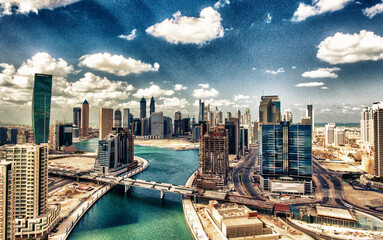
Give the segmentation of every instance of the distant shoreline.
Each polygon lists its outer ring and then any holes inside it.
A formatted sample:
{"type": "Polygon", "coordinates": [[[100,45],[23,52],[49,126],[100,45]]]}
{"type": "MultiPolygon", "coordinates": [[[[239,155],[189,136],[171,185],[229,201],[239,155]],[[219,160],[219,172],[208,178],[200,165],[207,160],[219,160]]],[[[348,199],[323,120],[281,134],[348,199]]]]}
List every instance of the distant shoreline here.
{"type": "Polygon", "coordinates": [[[200,149],[199,148],[199,142],[195,143],[189,142],[185,140],[179,139],[135,139],[134,142],[135,145],[149,147],[153,147],[164,148],[173,150],[177,151],[194,150],[200,149]]]}

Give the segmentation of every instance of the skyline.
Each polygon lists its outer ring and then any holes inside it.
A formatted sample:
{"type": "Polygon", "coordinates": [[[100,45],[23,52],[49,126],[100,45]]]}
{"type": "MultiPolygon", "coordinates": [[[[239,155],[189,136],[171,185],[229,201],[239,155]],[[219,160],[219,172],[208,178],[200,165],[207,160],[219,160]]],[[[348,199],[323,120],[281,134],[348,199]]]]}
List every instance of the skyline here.
{"type": "MultiPolygon", "coordinates": [[[[0,27],[8,34],[1,37],[0,76],[1,95],[0,102],[0,122],[31,123],[31,114],[26,115],[31,109],[33,78],[34,73],[53,74],[51,119],[72,121],[72,108],[79,106],[86,99],[90,103],[90,123],[98,122],[98,107],[131,108],[134,115],[139,116],[139,99],[155,97],[158,111],[163,111],[165,115],[173,117],[175,111],[180,110],[183,116],[198,116],[198,98],[225,112],[249,107],[253,120],[257,119],[260,95],[280,95],[282,110],[292,108],[295,123],[304,115],[310,96],[315,112],[316,122],[359,122],[362,108],[381,100],[379,94],[383,89],[379,87],[383,54],[383,30],[379,28],[383,21],[383,15],[378,12],[382,1],[365,1],[355,2],[350,0],[306,2],[296,1],[272,1],[268,4],[242,1],[196,1],[191,3],[184,1],[167,1],[161,4],[154,1],[132,1],[128,3],[120,1],[69,1],[62,3],[51,1],[20,6],[12,11],[4,1],[0,1],[0,27]],[[186,26],[189,32],[181,30],[186,26]]],[[[14,7],[20,1],[12,1],[14,7]]]]}

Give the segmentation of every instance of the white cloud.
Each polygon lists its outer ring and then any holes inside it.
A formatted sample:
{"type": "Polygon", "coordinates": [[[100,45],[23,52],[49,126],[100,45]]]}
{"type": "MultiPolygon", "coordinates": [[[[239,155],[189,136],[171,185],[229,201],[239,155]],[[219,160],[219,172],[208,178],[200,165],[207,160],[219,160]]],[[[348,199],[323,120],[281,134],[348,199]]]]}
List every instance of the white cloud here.
{"type": "Polygon", "coordinates": [[[265,23],[269,23],[268,24],[272,22],[272,17],[270,13],[267,13],[266,20],[265,18],[265,23]]]}
{"type": "Polygon", "coordinates": [[[285,72],[284,68],[279,68],[276,70],[267,70],[264,72],[271,74],[276,74],[285,72]]]}
{"type": "Polygon", "coordinates": [[[321,87],[322,90],[328,90],[330,88],[326,87],[321,87]]]}
{"type": "Polygon", "coordinates": [[[137,35],[136,34],[137,29],[133,29],[129,35],[122,35],[124,34],[117,36],[120,38],[130,41],[136,38],[137,35]]]}
{"type": "Polygon", "coordinates": [[[194,90],[193,95],[196,98],[208,98],[212,97],[213,98],[218,96],[219,95],[219,91],[215,90],[217,89],[211,88],[210,90],[208,89],[200,88],[202,89],[198,89],[194,90]]]}
{"type": "Polygon", "coordinates": [[[163,101],[163,104],[159,106],[158,107],[158,108],[163,109],[171,109],[175,110],[185,108],[188,106],[188,101],[184,98],[180,99],[176,97],[166,98],[168,97],[161,97],[158,99],[163,101]]]}
{"type": "Polygon", "coordinates": [[[300,83],[294,86],[297,87],[317,87],[322,86],[325,84],[322,82],[308,82],[304,83],[300,83]]]}
{"type": "Polygon", "coordinates": [[[198,86],[199,86],[204,89],[205,89],[209,88],[209,84],[198,84],[198,86]]]}
{"type": "Polygon", "coordinates": [[[230,1],[228,0],[219,0],[214,4],[214,8],[217,9],[218,9],[230,4],[230,1]]]}
{"type": "Polygon", "coordinates": [[[373,18],[375,15],[380,14],[383,12],[383,3],[378,3],[380,4],[377,4],[371,7],[367,8],[363,10],[363,14],[370,18],[373,18]]]}
{"type": "Polygon", "coordinates": [[[354,62],[371,60],[375,61],[383,59],[383,37],[377,35],[373,32],[362,30],[361,29],[360,33],[346,34],[338,32],[334,36],[328,37],[319,44],[317,56],[320,59],[331,64],[348,63],[354,63],[354,62]]]}
{"type": "Polygon", "coordinates": [[[182,16],[180,12],[175,13],[171,19],[166,19],[162,22],[154,25],[146,29],[146,32],[156,37],[160,37],[164,38],[168,42],[176,44],[180,43],[187,44],[202,44],[217,38],[222,38],[224,34],[224,31],[221,25],[221,18],[219,13],[211,7],[208,7],[201,10],[199,18],[190,17],[182,16]]]}
{"type": "Polygon", "coordinates": [[[338,78],[338,76],[335,72],[334,74],[335,71],[339,71],[342,69],[335,67],[333,68],[319,68],[316,70],[306,72],[302,74],[302,77],[311,78],[338,78]]]}
{"type": "Polygon", "coordinates": [[[241,94],[239,95],[234,95],[234,101],[246,100],[250,98],[251,97],[247,96],[241,94]]]}
{"type": "Polygon", "coordinates": [[[186,87],[181,84],[175,84],[174,86],[174,90],[177,91],[181,90],[185,90],[188,88],[186,87]]]}
{"type": "Polygon", "coordinates": [[[296,66],[293,66],[290,68],[295,69],[296,69],[296,66]]]}
{"type": "Polygon", "coordinates": [[[112,55],[108,53],[99,53],[97,54],[85,55],[80,58],[81,62],[80,61],[79,66],[86,66],[93,69],[106,72],[120,76],[125,76],[131,74],[139,74],[143,72],[154,71],[158,71],[159,67],[160,67],[158,63],[154,63],[153,65],[141,62],[140,60],[136,60],[131,58],[126,58],[121,55],[112,55]]]}
{"type": "Polygon", "coordinates": [[[251,69],[254,71],[257,69],[254,67],[251,69]]]}
{"type": "Polygon", "coordinates": [[[24,0],[0,0],[0,16],[3,15],[11,15],[13,12],[13,8],[18,13],[26,14],[30,12],[38,13],[38,10],[43,9],[49,9],[51,10],[55,8],[68,5],[78,1],[80,0],[24,0]]]}
{"type": "Polygon", "coordinates": [[[157,85],[151,85],[149,88],[139,89],[138,90],[133,96],[138,98],[147,97],[152,97],[166,96],[170,96],[174,94],[174,91],[172,90],[166,90],[162,89],[157,85]]]}
{"type": "Polygon", "coordinates": [[[313,0],[313,1],[312,5],[308,5],[304,3],[300,3],[298,8],[295,12],[291,20],[291,21],[298,22],[302,21],[308,18],[309,17],[318,15],[329,12],[334,12],[340,10],[344,8],[347,3],[354,1],[352,0],[313,0]]]}
{"type": "MultiPolygon", "coordinates": [[[[211,104],[209,105],[219,107],[226,106],[232,106],[234,103],[232,101],[225,99],[215,99],[212,98],[208,99],[204,99],[205,107],[206,105],[207,104],[211,104]]],[[[193,104],[193,106],[198,107],[199,105],[199,100],[196,100],[193,104]]]]}

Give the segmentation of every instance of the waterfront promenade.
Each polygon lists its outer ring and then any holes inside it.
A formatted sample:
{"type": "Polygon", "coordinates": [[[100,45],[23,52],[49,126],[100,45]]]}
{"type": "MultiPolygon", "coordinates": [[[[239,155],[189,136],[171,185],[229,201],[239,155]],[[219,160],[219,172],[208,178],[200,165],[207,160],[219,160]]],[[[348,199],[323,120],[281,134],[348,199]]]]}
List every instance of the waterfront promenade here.
{"type": "MultiPolygon", "coordinates": [[[[183,196],[182,205],[183,205],[183,209],[186,221],[190,230],[193,235],[194,239],[199,240],[207,240],[209,239],[207,234],[206,233],[198,216],[191,200],[191,197],[187,196],[183,196]]],[[[194,181],[196,172],[194,172],[189,178],[186,183],[185,186],[187,187],[191,187],[193,182],[194,181]]]]}
{"type": "MultiPolygon", "coordinates": [[[[89,196],[70,213],[57,228],[58,232],[50,234],[49,239],[58,240],[66,240],[76,225],[82,217],[93,205],[95,203],[106,193],[117,184],[105,184],[104,186],[89,196]]],[[[134,158],[139,162],[140,167],[132,170],[125,174],[126,177],[131,177],[145,170],[149,165],[148,161],[140,157],[135,156],[134,158]]]]}

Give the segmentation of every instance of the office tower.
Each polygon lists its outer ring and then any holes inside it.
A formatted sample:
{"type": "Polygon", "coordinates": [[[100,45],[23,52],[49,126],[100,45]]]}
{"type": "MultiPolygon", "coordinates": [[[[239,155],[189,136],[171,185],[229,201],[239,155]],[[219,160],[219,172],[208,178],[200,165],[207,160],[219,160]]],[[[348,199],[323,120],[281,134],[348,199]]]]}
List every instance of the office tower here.
{"type": "Polygon", "coordinates": [[[374,131],[374,148],[375,152],[374,157],[375,167],[375,171],[374,171],[376,176],[381,177],[383,176],[383,102],[375,102],[373,105],[373,119],[374,123],[373,127],[374,131]]]}
{"type": "Polygon", "coordinates": [[[307,105],[306,116],[307,117],[311,118],[310,119],[310,123],[312,126],[312,131],[316,130],[314,128],[314,112],[313,107],[311,103],[311,102],[310,100],[309,105],[307,105]]]}
{"type": "Polygon", "coordinates": [[[334,146],[338,147],[340,146],[344,146],[346,144],[346,140],[345,129],[344,127],[337,127],[336,129],[335,127],[334,136],[334,146]]]}
{"type": "Polygon", "coordinates": [[[163,132],[164,134],[164,138],[167,138],[171,136],[173,132],[172,129],[172,119],[169,117],[164,116],[163,118],[164,120],[164,128],[163,132]]]}
{"type": "Polygon", "coordinates": [[[131,129],[132,118],[132,114],[131,116],[130,109],[128,108],[124,108],[123,111],[123,123],[122,127],[131,129]]]}
{"type": "Polygon", "coordinates": [[[75,138],[79,138],[82,132],[81,131],[81,109],[80,107],[76,107],[74,108],[73,109],[73,137],[75,138]]]}
{"type": "Polygon", "coordinates": [[[211,125],[211,127],[215,127],[216,126],[215,123],[214,113],[212,111],[208,111],[207,114],[207,123],[209,124],[209,128],[211,125]]]}
{"type": "Polygon", "coordinates": [[[244,120],[243,124],[249,127],[250,127],[251,123],[251,118],[250,109],[248,108],[246,108],[245,111],[243,118],[244,116],[244,120]]]}
{"type": "Polygon", "coordinates": [[[14,212],[13,214],[15,201],[14,190],[14,174],[12,174],[12,162],[0,162],[0,239],[6,240],[15,238],[14,233],[14,212]]]}
{"type": "Polygon", "coordinates": [[[5,127],[0,127],[0,146],[6,144],[8,140],[8,129],[5,127]]]}
{"type": "Polygon", "coordinates": [[[82,105],[82,124],[81,129],[82,127],[82,136],[85,137],[89,135],[89,104],[87,100],[85,100],[82,105]]]}
{"type": "Polygon", "coordinates": [[[176,113],[175,111],[174,120],[174,135],[175,137],[179,137],[181,133],[181,113],[182,112],[178,111],[176,113]]]}
{"type": "Polygon", "coordinates": [[[228,156],[228,133],[223,126],[219,126],[214,129],[214,131],[208,132],[205,135],[201,136],[200,145],[200,164],[197,177],[199,181],[197,179],[197,185],[204,188],[204,182],[215,182],[215,187],[222,186],[227,183],[228,165],[229,167],[228,156]]]}
{"type": "Polygon", "coordinates": [[[361,139],[363,143],[369,143],[371,147],[374,143],[374,125],[373,114],[373,110],[371,107],[367,107],[362,111],[361,116],[360,126],[361,128],[361,139]]]}
{"type": "Polygon", "coordinates": [[[109,133],[103,140],[99,141],[98,148],[98,155],[95,162],[95,170],[104,174],[114,175],[118,175],[123,173],[132,168],[132,164],[134,164],[133,153],[133,137],[130,129],[116,129],[116,131],[109,133]]]}
{"type": "Polygon", "coordinates": [[[154,111],[155,113],[155,100],[153,96],[150,101],[150,113],[151,115],[154,111]]]}
{"type": "Polygon", "coordinates": [[[160,139],[164,138],[164,121],[163,112],[152,112],[151,115],[151,136],[154,138],[160,138],[160,139]]]}
{"type": "Polygon", "coordinates": [[[54,150],[62,150],[63,145],[64,146],[71,146],[72,144],[73,124],[71,123],[65,123],[56,121],[54,125],[51,127],[53,127],[52,132],[52,137],[50,140],[51,145],[54,150]]]}
{"type": "Polygon", "coordinates": [[[33,144],[26,144],[24,145],[17,145],[7,148],[6,161],[12,162],[12,168],[13,190],[15,198],[13,211],[15,226],[14,224],[16,238],[39,238],[45,234],[57,223],[60,211],[60,205],[52,205],[48,206],[48,144],[37,145],[33,144]]]}
{"type": "Polygon", "coordinates": [[[329,123],[325,125],[325,145],[330,145],[334,143],[334,135],[335,127],[335,123],[329,123]]]}
{"type": "Polygon", "coordinates": [[[141,136],[146,136],[150,135],[149,123],[149,119],[147,118],[142,118],[141,121],[141,136]]]}
{"type": "Polygon", "coordinates": [[[190,133],[191,132],[190,127],[190,118],[183,118],[181,121],[181,133],[182,135],[186,135],[190,133]]]}
{"type": "Polygon", "coordinates": [[[204,118],[203,116],[203,121],[208,121],[208,114],[210,111],[210,104],[208,104],[204,106],[204,110],[203,114],[204,118]]]}
{"type": "Polygon", "coordinates": [[[146,101],[144,97],[142,97],[142,99],[140,101],[140,118],[143,119],[141,118],[146,118],[146,101]]]}
{"type": "Polygon", "coordinates": [[[114,119],[114,125],[116,128],[120,128],[122,127],[121,123],[122,125],[122,115],[120,110],[118,108],[115,112],[114,119]]]}
{"type": "Polygon", "coordinates": [[[291,124],[293,121],[293,114],[290,108],[289,109],[285,109],[284,113],[284,117],[283,120],[286,121],[290,122],[291,124]]]}
{"type": "Polygon", "coordinates": [[[308,117],[302,117],[301,120],[301,124],[304,125],[311,125],[311,119],[308,117]]]}
{"type": "Polygon", "coordinates": [[[259,123],[258,121],[254,121],[253,123],[252,121],[251,128],[251,143],[254,144],[258,141],[258,137],[259,123]]]}
{"type": "Polygon", "coordinates": [[[142,122],[140,118],[134,118],[133,121],[133,134],[136,136],[141,136],[142,134],[142,122]]]}
{"type": "Polygon", "coordinates": [[[35,74],[34,83],[32,105],[32,126],[34,134],[34,140],[37,145],[44,143],[48,143],[49,137],[50,114],[51,106],[52,79],[52,75],[42,74],[35,74]]]}
{"type": "Polygon", "coordinates": [[[109,108],[100,108],[99,113],[99,138],[100,142],[102,140],[112,131],[113,127],[113,109],[109,108]]]}
{"type": "Polygon", "coordinates": [[[238,108],[236,111],[236,116],[235,117],[239,119],[239,124],[242,125],[243,124],[243,120],[241,112],[238,108]]]}
{"type": "Polygon", "coordinates": [[[235,155],[239,156],[240,154],[240,130],[239,119],[237,118],[230,118],[225,120],[225,129],[229,130],[228,131],[228,140],[229,154],[231,155],[235,155]]]}
{"type": "Polygon", "coordinates": [[[311,140],[312,136],[311,125],[291,124],[287,122],[263,124],[261,126],[260,153],[262,178],[260,187],[267,191],[283,193],[290,193],[311,194],[312,184],[312,147],[311,140]],[[286,182],[287,178],[291,179],[286,182]]]}
{"type": "Polygon", "coordinates": [[[266,123],[277,123],[281,122],[281,106],[279,96],[262,96],[259,108],[259,121],[261,124],[266,123]]]}
{"type": "Polygon", "coordinates": [[[219,126],[223,124],[223,115],[222,111],[220,111],[216,106],[215,113],[215,126],[219,126]]]}
{"type": "Polygon", "coordinates": [[[225,117],[225,119],[228,119],[232,117],[232,116],[231,112],[226,112],[225,117]]]}
{"type": "Polygon", "coordinates": [[[16,144],[17,142],[18,129],[8,129],[8,134],[7,132],[8,139],[8,143],[11,144],[16,144]]]}
{"type": "Polygon", "coordinates": [[[200,120],[197,122],[205,121],[204,116],[205,115],[204,112],[205,111],[204,102],[201,101],[201,99],[199,99],[199,116],[198,120],[200,120]]]}

